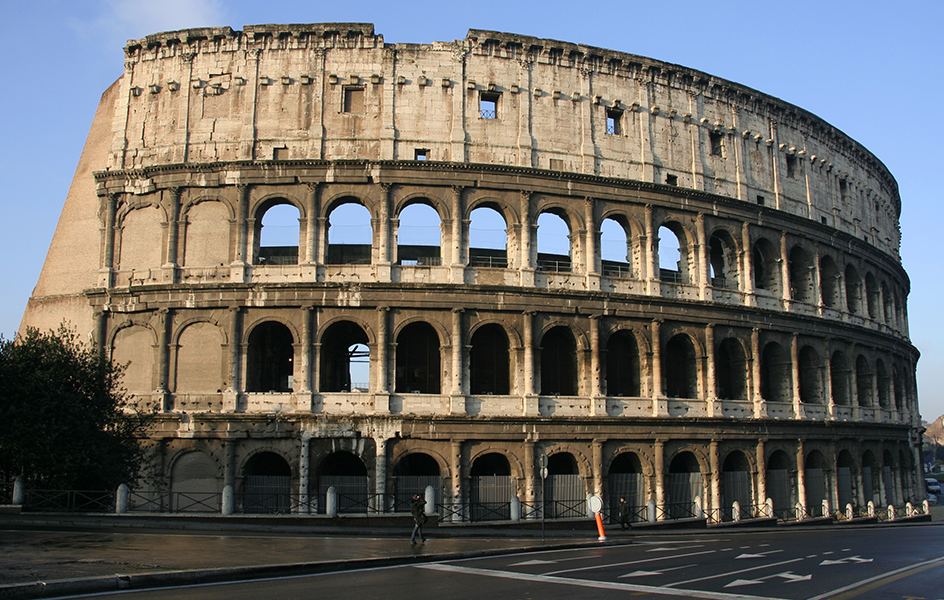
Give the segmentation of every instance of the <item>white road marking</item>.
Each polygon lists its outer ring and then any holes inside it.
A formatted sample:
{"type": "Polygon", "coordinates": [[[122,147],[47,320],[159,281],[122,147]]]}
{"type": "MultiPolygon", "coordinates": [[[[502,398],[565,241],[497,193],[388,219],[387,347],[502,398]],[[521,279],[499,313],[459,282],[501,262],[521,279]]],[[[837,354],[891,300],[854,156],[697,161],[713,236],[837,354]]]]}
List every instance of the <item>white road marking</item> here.
{"type": "Polygon", "coordinates": [[[549,576],[594,569],[598,569],[639,564],[687,557],[715,553],[712,550],[675,555],[663,556],[618,563],[600,564],[596,564],[589,566],[577,568],[553,571],[544,574],[549,576]]]}
{"type": "Polygon", "coordinates": [[[844,558],[836,560],[823,560],[820,564],[820,566],[829,565],[835,565],[848,564],[850,561],[854,563],[866,563],[873,562],[874,559],[870,558],[868,559],[864,559],[857,555],[853,556],[844,558]]]}
{"type": "Polygon", "coordinates": [[[597,554],[596,555],[584,556],[564,558],[553,560],[546,560],[536,559],[512,564],[508,566],[523,566],[545,564],[555,564],[563,562],[578,560],[598,558],[597,554]]]}
{"type": "Polygon", "coordinates": [[[801,576],[788,571],[783,573],[776,574],[752,580],[748,580],[738,579],[724,586],[725,588],[742,586],[747,585],[761,584],[765,580],[777,577],[783,578],[787,580],[786,583],[793,583],[801,581],[808,581],[812,579],[812,574],[801,576]]]}
{"type": "Polygon", "coordinates": [[[695,548],[704,547],[703,543],[698,545],[694,545],[675,547],[660,547],[646,550],[646,552],[651,552],[674,551],[695,548]]]}
{"type": "Polygon", "coordinates": [[[807,600],[822,600],[850,590],[865,586],[876,581],[915,569],[929,565],[944,562],[944,557],[942,557],[910,565],[888,572],[855,582],[846,586],[832,590],[809,599],[807,600]]]}
{"type": "Polygon", "coordinates": [[[773,550],[769,551],[755,554],[750,554],[746,553],[735,557],[735,559],[756,558],[765,558],[765,555],[783,552],[783,550],[773,550]]]}
{"type": "Polygon", "coordinates": [[[683,581],[669,583],[664,587],[671,587],[691,583],[730,576],[752,571],[769,568],[801,561],[805,559],[797,558],[777,563],[772,563],[734,571],[683,581]]]}
{"type": "Polygon", "coordinates": [[[646,571],[640,570],[617,577],[619,578],[624,578],[645,576],[660,575],[670,571],[699,566],[696,564],[691,564],[689,565],[685,565],[673,567],[665,568],[658,571],[646,571]]]}
{"type": "Polygon", "coordinates": [[[528,574],[504,571],[498,571],[434,563],[425,565],[416,565],[417,568],[526,581],[532,582],[574,586],[587,588],[649,593],[679,597],[700,598],[711,600],[784,600],[780,598],[766,597],[697,590],[673,589],[616,582],[597,581],[528,574]]]}

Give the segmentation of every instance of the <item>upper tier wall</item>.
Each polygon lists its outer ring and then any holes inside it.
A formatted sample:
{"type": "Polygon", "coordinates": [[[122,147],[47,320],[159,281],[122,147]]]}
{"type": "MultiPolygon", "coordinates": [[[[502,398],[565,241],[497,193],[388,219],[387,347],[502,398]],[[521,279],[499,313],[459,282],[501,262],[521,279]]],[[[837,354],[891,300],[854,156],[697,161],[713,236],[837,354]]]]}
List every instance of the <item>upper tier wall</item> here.
{"type": "Polygon", "coordinates": [[[159,34],[129,43],[113,128],[114,140],[108,169],[125,169],[162,164],[275,159],[413,159],[419,150],[426,159],[543,168],[678,185],[773,207],[835,227],[898,257],[900,200],[896,182],[882,163],[855,141],[812,114],[755,90],[694,70],[633,55],[579,45],[472,29],[466,38],[449,43],[386,45],[370,24],[248,25],[242,32],[227,28],[195,29],[159,34]],[[481,99],[495,102],[495,118],[481,113],[481,99]]]}

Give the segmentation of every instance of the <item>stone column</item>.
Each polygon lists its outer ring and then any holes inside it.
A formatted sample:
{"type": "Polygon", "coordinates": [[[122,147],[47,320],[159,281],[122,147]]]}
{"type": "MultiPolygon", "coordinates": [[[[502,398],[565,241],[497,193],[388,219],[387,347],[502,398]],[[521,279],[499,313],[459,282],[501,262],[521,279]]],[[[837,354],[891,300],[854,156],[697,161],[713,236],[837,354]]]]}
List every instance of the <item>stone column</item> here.
{"type": "Polygon", "coordinates": [[[173,319],[173,312],[168,309],[159,309],[158,314],[159,323],[158,362],[159,379],[156,392],[160,399],[161,409],[164,412],[170,412],[173,408],[169,382],[170,374],[170,343],[173,319]]]}
{"type": "Polygon", "coordinates": [[[223,403],[222,412],[227,413],[237,412],[239,394],[242,390],[242,386],[240,366],[241,328],[241,308],[236,306],[228,308],[229,322],[229,334],[228,380],[228,387],[223,396],[223,403]]]}
{"type": "Polygon", "coordinates": [[[668,415],[667,399],[664,397],[662,383],[661,348],[661,321],[654,319],[651,323],[652,370],[653,393],[652,400],[652,416],[656,417],[668,415]]]}
{"type": "Polygon", "coordinates": [[[804,417],[804,412],[800,396],[799,373],[799,358],[798,335],[794,333],[791,338],[791,367],[793,410],[795,419],[800,419],[804,417]]]}
{"type": "Polygon", "coordinates": [[[835,419],[835,400],[832,395],[832,377],[830,353],[830,348],[831,340],[828,338],[824,340],[825,348],[823,370],[824,375],[823,377],[824,399],[826,403],[826,413],[827,419],[835,419]]]}
{"type": "Polygon", "coordinates": [[[392,230],[398,220],[391,217],[391,209],[394,203],[394,184],[380,183],[381,194],[378,205],[379,213],[373,221],[376,228],[376,235],[377,245],[375,254],[372,258],[372,262],[375,262],[378,281],[390,281],[392,276],[391,272],[393,263],[398,260],[396,249],[397,239],[392,230]]]}
{"type": "Polygon", "coordinates": [[[589,320],[590,326],[591,359],[590,372],[590,409],[591,415],[602,416],[607,415],[606,399],[601,390],[601,364],[603,351],[600,344],[600,336],[599,331],[601,315],[591,315],[589,320]]]}
{"type": "Polygon", "coordinates": [[[592,465],[592,471],[591,476],[593,484],[593,494],[603,499],[603,442],[599,439],[593,439],[591,443],[592,465]]]}
{"type": "Polygon", "coordinates": [[[711,274],[709,256],[709,248],[705,226],[704,213],[699,212],[696,217],[696,245],[693,253],[696,259],[696,263],[695,267],[697,275],[694,282],[699,288],[699,299],[704,300],[712,300],[711,279],[711,274]]]}
{"type": "Polygon", "coordinates": [[[645,235],[648,242],[645,248],[645,255],[644,259],[648,265],[647,294],[652,295],[657,295],[661,289],[659,286],[660,272],[658,249],[659,240],[653,219],[653,208],[651,204],[645,205],[644,219],[645,235]]]}
{"type": "Polygon", "coordinates": [[[665,516],[664,457],[664,440],[655,440],[653,451],[654,453],[655,499],[657,510],[657,517],[659,521],[664,520],[665,516]]]}
{"type": "Polygon", "coordinates": [[[108,356],[108,333],[107,329],[108,319],[108,313],[103,310],[96,310],[94,313],[93,341],[97,352],[103,356],[108,356]]]}
{"type": "Polygon", "coordinates": [[[752,355],[751,359],[752,387],[752,395],[754,414],[754,418],[765,418],[767,414],[766,400],[762,397],[761,379],[762,363],[762,352],[760,346],[759,328],[753,328],[751,337],[752,355]]]}
{"type": "Polygon", "coordinates": [[[742,241],[741,259],[742,267],[741,271],[742,275],[741,289],[744,295],[744,304],[749,305],[756,304],[756,299],[752,299],[755,292],[753,278],[752,248],[751,244],[750,227],[746,220],[742,225],[741,237],[742,241]]]}
{"type": "MultiPolygon", "coordinates": [[[[225,439],[223,443],[224,452],[223,463],[223,477],[224,491],[227,487],[234,492],[236,488],[236,475],[235,471],[236,453],[238,441],[235,439],[225,439]]],[[[223,515],[228,515],[234,512],[233,492],[228,495],[224,493],[223,498],[223,504],[221,511],[223,515]]]]}
{"type": "Polygon", "coordinates": [[[103,253],[101,267],[99,274],[99,283],[100,287],[111,288],[114,284],[114,272],[116,268],[114,255],[116,240],[116,207],[119,194],[109,194],[105,202],[104,212],[105,214],[105,223],[102,230],[103,246],[103,253]]]}
{"type": "Polygon", "coordinates": [[[709,457],[710,481],[711,505],[715,512],[709,513],[709,521],[717,522],[721,521],[725,510],[731,508],[726,506],[721,506],[721,492],[720,488],[721,482],[721,471],[719,463],[718,445],[718,441],[713,439],[709,445],[709,457]]]}
{"type": "Polygon", "coordinates": [[[530,439],[523,442],[523,455],[522,459],[523,463],[525,483],[524,501],[529,504],[534,503],[536,499],[535,454],[534,442],[530,439]]]}
{"type": "Polygon", "coordinates": [[[537,415],[539,410],[538,401],[538,397],[535,390],[534,363],[534,346],[535,342],[533,328],[535,311],[525,311],[523,314],[523,336],[524,352],[523,385],[522,395],[523,399],[522,408],[523,415],[530,416],[537,415]]]}
{"type": "Polygon", "coordinates": [[[786,232],[781,233],[781,264],[782,292],[781,296],[785,309],[789,310],[792,302],[791,282],[789,270],[789,254],[787,246],[786,232]]]}
{"type": "Polygon", "coordinates": [[[375,461],[375,495],[374,502],[370,504],[373,511],[382,513],[385,512],[386,500],[387,457],[386,452],[387,442],[386,438],[379,437],[374,438],[376,448],[375,461]]]}
{"type": "Polygon", "coordinates": [[[600,234],[595,212],[595,200],[591,197],[584,198],[584,215],[586,231],[585,236],[585,264],[587,284],[588,289],[593,290],[600,290],[600,285],[601,257],[598,250],[598,241],[600,234]]]}
{"type": "Polygon", "coordinates": [[[827,498],[829,499],[830,507],[833,511],[841,511],[845,508],[839,505],[838,476],[838,470],[836,446],[835,441],[830,441],[827,445],[827,452],[826,461],[827,467],[825,475],[827,491],[827,498]]]}
{"type": "Polygon", "coordinates": [[[308,192],[306,199],[306,240],[303,257],[304,264],[311,264],[316,262],[317,250],[321,244],[319,236],[320,206],[320,183],[308,182],[306,185],[308,192]]]}
{"type": "Polygon", "coordinates": [[[311,434],[305,431],[300,438],[299,459],[299,493],[298,512],[305,514],[310,513],[312,507],[309,498],[310,458],[310,444],[311,434]]]}
{"type": "Polygon", "coordinates": [[[723,412],[723,408],[717,396],[716,381],[715,347],[714,342],[714,325],[708,324],[705,328],[706,343],[705,344],[706,356],[705,365],[706,403],[707,415],[710,417],[722,416],[723,412]]]}
{"type": "Polygon", "coordinates": [[[801,438],[798,442],[796,458],[797,466],[797,491],[798,503],[803,507],[805,512],[806,506],[805,470],[805,457],[803,441],[801,438]]]}
{"type": "Polygon", "coordinates": [[[466,414],[466,398],[464,393],[462,377],[463,369],[463,330],[462,315],[465,309],[459,308],[452,308],[452,315],[451,381],[451,414],[457,415],[466,414]]]}
{"type": "Polygon", "coordinates": [[[250,186],[245,184],[238,184],[236,187],[238,194],[236,217],[236,246],[233,252],[234,261],[231,265],[231,281],[240,283],[245,281],[250,258],[248,244],[248,217],[250,197],[250,186]]]}
{"type": "Polygon", "coordinates": [[[864,493],[864,483],[865,483],[863,470],[864,466],[862,460],[863,456],[862,447],[862,441],[861,438],[856,440],[853,447],[855,452],[854,463],[857,469],[857,475],[856,479],[857,483],[856,490],[856,499],[858,506],[865,507],[867,503],[872,498],[865,498],[864,493]]]}
{"type": "Polygon", "coordinates": [[[453,186],[452,191],[452,199],[451,210],[452,214],[451,245],[451,255],[452,283],[460,284],[464,283],[464,273],[466,262],[464,255],[465,244],[463,237],[464,197],[464,187],[460,186],[453,186]]]}
{"type": "Polygon", "coordinates": [[[315,333],[312,318],[316,308],[312,305],[302,306],[301,315],[301,329],[300,336],[301,340],[300,359],[298,368],[299,380],[296,390],[296,412],[310,412],[312,407],[312,373],[313,357],[312,353],[315,333]]]}
{"type": "Polygon", "coordinates": [[[463,440],[452,440],[450,444],[450,451],[451,489],[450,491],[454,517],[459,521],[463,505],[463,496],[465,491],[463,485],[462,460],[463,440]]]}
{"type": "Polygon", "coordinates": [[[757,466],[756,481],[756,491],[755,506],[765,506],[767,496],[766,483],[766,467],[765,438],[758,439],[756,447],[756,462],[757,466]]]}
{"type": "Polygon", "coordinates": [[[380,305],[377,309],[377,332],[376,359],[374,363],[374,384],[375,410],[384,413],[389,412],[389,400],[390,386],[388,380],[389,369],[388,364],[388,313],[391,308],[380,305]]]}
{"type": "Polygon", "coordinates": [[[176,271],[179,259],[178,254],[178,245],[179,231],[182,224],[180,218],[180,201],[182,188],[178,187],[173,187],[168,190],[170,197],[170,207],[168,218],[168,237],[167,250],[165,258],[165,262],[162,269],[163,281],[166,283],[175,283],[176,279],[176,271]]]}
{"type": "Polygon", "coordinates": [[[519,239],[520,258],[518,267],[520,275],[520,285],[530,287],[534,286],[534,276],[535,264],[532,260],[532,236],[536,228],[532,212],[532,200],[533,192],[521,190],[520,195],[520,205],[521,223],[519,239]]]}

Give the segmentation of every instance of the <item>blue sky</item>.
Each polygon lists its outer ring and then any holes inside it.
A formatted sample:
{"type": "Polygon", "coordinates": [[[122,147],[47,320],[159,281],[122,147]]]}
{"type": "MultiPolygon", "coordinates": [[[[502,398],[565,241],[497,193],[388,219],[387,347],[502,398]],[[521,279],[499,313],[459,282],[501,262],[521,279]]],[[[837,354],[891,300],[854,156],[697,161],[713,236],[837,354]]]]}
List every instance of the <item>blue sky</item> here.
{"type": "Polygon", "coordinates": [[[0,39],[0,64],[6,79],[0,101],[0,191],[3,229],[0,242],[6,275],[0,310],[0,334],[14,336],[27,300],[35,284],[100,95],[122,72],[124,42],[156,32],[191,27],[272,23],[371,22],[387,42],[430,43],[464,38],[468,28],[497,30],[599,46],[681,64],[750,86],[813,112],[866,146],[888,167],[899,183],[902,200],[903,263],[912,280],[909,308],[912,340],[922,354],[918,369],[919,393],[923,416],[930,421],[944,413],[944,320],[939,317],[944,285],[931,241],[941,236],[939,228],[944,219],[941,187],[932,183],[942,170],[944,57],[944,2],[933,0],[896,2],[808,0],[773,2],[732,0],[577,4],[552,0],[507,2],[322,1],[186,0],[37,0],[24,3],[2,0],[0,11],[7,25],[0,39]]]}

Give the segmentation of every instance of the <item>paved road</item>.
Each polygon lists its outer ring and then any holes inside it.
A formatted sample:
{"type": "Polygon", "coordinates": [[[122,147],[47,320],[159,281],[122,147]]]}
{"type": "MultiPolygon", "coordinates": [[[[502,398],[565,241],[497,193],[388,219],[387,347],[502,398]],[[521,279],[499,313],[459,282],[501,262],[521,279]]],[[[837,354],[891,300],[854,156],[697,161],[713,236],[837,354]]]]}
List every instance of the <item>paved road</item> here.
{"type": "Polygon", "coordinates": [[[850,529],[833,527],[828,529],[665,536],[652,536],[630,545],[539,552],[240,583],[122,593],[127,600],[174,598],[206,600],[272,598],[285,599],[382,597],[386,600],[425,598],[475,599],[490,598],[531,598],[546,600],[579,598],[624,599],[629,595],[659,598],[706,598],[723,600],[860,598],[864,600],[898,598],[944,599],[944,526],[931,524],[923,526],[850,529]]]}

